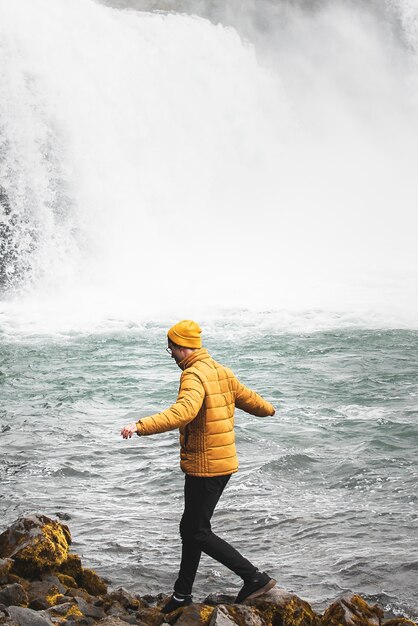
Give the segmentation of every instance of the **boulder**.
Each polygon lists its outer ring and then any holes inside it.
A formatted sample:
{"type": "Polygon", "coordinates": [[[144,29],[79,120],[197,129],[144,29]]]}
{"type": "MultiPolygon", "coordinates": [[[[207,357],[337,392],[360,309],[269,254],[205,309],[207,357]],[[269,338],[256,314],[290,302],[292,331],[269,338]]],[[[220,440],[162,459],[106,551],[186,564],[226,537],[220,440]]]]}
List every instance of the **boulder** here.
{"type": "Polygon", "coordinates": [[[209,626],[228,626],[231,624],[242,626],[265,626],[266,623],[271,623],[263,620],[258,608],[241,605],[221,605],[216,608],[211,617],[209,624],[209,626]]]}
{"type": "Polygon", "coordinates": [[[67,588],[77,588],[77,583],[74,578],[65,574],[58,572],[57,577],[62,585],[63,585],[67,588]]]}
{"type": "Polygon", "coordinates": [[[8,612],[13,621],[17,623],[20,626],[52,626],[52,622],[50,619],[31,609],[14,606],[11,606],[8,608],[8,612]]]}
{"type": "Polygon", "coordinates": [[[137,622],[140,624],[145,624],[148,626],[159,626],[164,623],[166,623],[166,616],[159,611],[159,609],[151,607],[152,608],[142,608],[137,611],[136,616],[137,622]]]}
{"type": "Polygon", "coordinates": [[[179,609],[165,616],[166,620],[171,624],[176,624],[176,626],[207,626],[214,610],[213,606],[202,604],[192,604],[179,609]]]}
{"type": "Polygon", "coordinates": [[[20,518],[0,535],[0,558],[10,558],[14,560],[13,569],[16,573],[28,577],[37,575],[40,571],[58,567],[67,559],[71,542],[71,535],[68,527],[43,515],[34,515],[20,518]]]}
{"type": "Polygon", "coordinates": [[[8,558],[0,559],[0,584],[4,584],[8,582],[8,576],[11,569],[14,563],[13,559],[8,558]]]}
{"type": "Polygon", "coordinates": [[[354,595],[341,598],[328,607],[324,613],[322,620],[323,626],[379,626],[383,617],[383,613],[382,609],[375,605],[371,606],[358,595],[354,595]]]}
{"type": "Polygon", "coordinates": [[[285,590],[276,587],[259,597],[245,602],[244,604],[250,606],[257,608],[262,619],[268,624],[277,623],[281,626],[321,626],[321,617],[315,613],[309,604],[295,595],[285,590]]]}
{"type": "Polygon", "coordinates": [[[46,609],[56,604],[58,598],[62,597],[62,593],[66,589],[60,584],[58,579],[55,580],[32,581],[27,588],[27,592],[29,600],[29,607],[38,610],[46,609]],[[58,581],[58,585],[54,583],[58,581]]]}
{"type": "Polygon", "coordinates": [[[9,606],[13,605],[18,606],[27,606],[29,601],[28,596],[24,588],[20,584],[16,583],[11,584],[7,585],[0,590],[0,603],[6,605],[4,606],[9,606]]]}
{"type": "Polygon", "coordinates": [[[87,617],[91,617],[97,620],[104,618],[105,614],[102,608],[93,604],[88,602],[80,597],[75,597],[75,601],[80,611],[83,615],[87,617]]]}
{"type": "Polygon", "coordinates": [[[113,602],[117,602],[125,609],[138,610],[141,606],[145,605],[133,595],[121,587],[117,589],[108,594],[107,598],[113,602]]]}
{"type": "Polygon", "coordinates": [[[231,618],[226,607],[222,605],[218,605],[214,610],[212,614],[210,619],[209,626],[236,626],[236,622],[231,618]]]}
{"type": "Polygon", "coordinates": [[[60,565],[59,569],[59,573],[72,577],[76,582],[82,577],[83,571],[81,560],[78,554],[69,554],[64,562],[60,565]]]}
{"type": "Polygon", "coordinates": [[[97,574],[94,570],[83,568],[81,578],[79,578],[79,582],[80,586],[84,588],[87,592],[94,596],[106,594],[108,586],[106,581],[97,574]]]}
{"type": "Polygon", "coordinates": [[[118,617],[114,616],[108,616],[103,619],[100,620],[97,624],[97,626],[126,626],[126,622],[125,622],[118,617]]]}

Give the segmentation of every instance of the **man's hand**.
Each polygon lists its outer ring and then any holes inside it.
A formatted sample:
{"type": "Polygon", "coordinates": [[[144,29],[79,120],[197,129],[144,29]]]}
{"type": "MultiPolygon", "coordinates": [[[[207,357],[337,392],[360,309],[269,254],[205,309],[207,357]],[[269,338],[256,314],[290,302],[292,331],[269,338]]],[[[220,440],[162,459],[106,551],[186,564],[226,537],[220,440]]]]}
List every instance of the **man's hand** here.
{"type": "Polygon", "coordinates": [[[137,432],[137,426],[135,422],[133,422],[124,427],[121,431],[121,434],[124,439],[132,438],[130,437],[137,432]]]}

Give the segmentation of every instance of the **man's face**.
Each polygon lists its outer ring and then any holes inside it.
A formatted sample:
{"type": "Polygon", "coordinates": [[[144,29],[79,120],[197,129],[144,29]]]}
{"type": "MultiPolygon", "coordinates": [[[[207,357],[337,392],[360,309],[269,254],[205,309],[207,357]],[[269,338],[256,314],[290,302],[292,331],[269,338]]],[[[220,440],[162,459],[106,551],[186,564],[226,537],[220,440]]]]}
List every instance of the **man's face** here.
{"type": "Polygon", "coordinates": [[[171,352],[171,356],[175,361],[178,365],[184,359],[186,355],[185,353],[185,349],[175,344],[173,344],[169,339],[168,344],[168,351],[171,352]]]}

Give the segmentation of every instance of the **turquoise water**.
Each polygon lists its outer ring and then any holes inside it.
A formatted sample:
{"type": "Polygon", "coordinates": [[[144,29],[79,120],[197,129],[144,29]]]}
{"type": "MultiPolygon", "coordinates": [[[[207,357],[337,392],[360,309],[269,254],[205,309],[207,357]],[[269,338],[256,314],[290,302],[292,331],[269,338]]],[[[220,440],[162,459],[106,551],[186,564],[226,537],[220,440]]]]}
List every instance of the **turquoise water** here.
{"type": "MultiPolygon", "coordinates": [[[[277,406],[276,417],[259,419],[237,411],[236,426],[240,470],[230,482],[214,518],[214,529],[278,579],[279,584],[321,607],[346,591],[359,592],[390,610],[417,618],[416,581],[418,565],[417,535],[418,431],[418,331],[336,326],[316,330],[284,329],[242,312],[206,325],[206,346],[214,357],[230,366],[245,384],[257,390],[277,406]]],[[[177,531],[182,505],[182,476],[178,463],[177,432],[123,442],[118,431],[126,422],[168,406],[176,397],[180,372],[164,350],[167,321],[151,324],[133,325],[94,332],[40,335],[5,332],[0,336],[1,529],[21,515],[34,510],[68,519],[75,547],[86,565],[95,567],[116,586],[122,585],[141,594],[169,591],[176,574],[180,549],[177,531]]],[[[212,592],[233,592],[240,584],[234,575],[203,556],[195,588],[196,599],[212,592]]]]}

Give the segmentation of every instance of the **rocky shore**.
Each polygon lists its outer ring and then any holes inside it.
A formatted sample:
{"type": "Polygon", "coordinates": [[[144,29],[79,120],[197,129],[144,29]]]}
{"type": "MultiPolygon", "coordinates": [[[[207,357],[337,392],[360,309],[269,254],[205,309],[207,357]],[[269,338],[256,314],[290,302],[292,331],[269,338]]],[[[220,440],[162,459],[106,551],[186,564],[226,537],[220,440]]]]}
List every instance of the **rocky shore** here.
{"type": "Polygon", "coordinates": [[[70,552],[71,536],[68,526],[42,515],[33,515],[16,521],[0,535],[0,624],[6,626],[122,626],[129,624],[140,626],[158,626],[165,624],[180,626],[369,626],[416,626],[414,622],[402,617],[386,619],[381,607],[368,605],[358,594],[338,599],[321,614],[315,612],[309,604],[295,595],[277,587],[257,599],[240,604],[233,604],[233,598],[224,595],[208,596],[203,603],[195,603],[164,616],[160,609],[168,599],[168,595],[142,596],[132,594],[122,588],[109,589],[107,582],[92,570],[84,567],[79,556],[70,552]]]}

